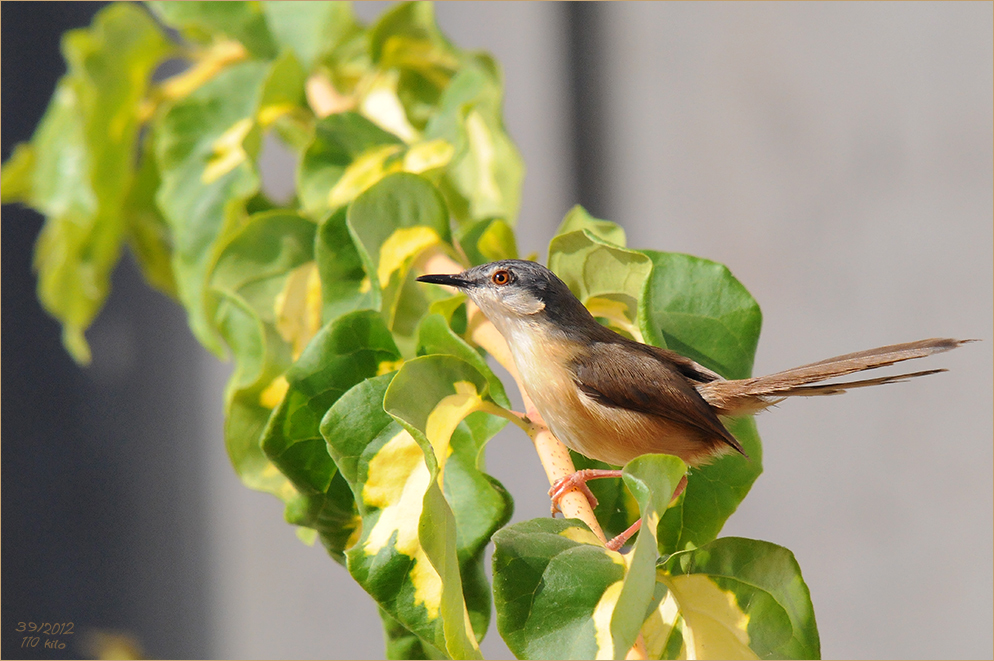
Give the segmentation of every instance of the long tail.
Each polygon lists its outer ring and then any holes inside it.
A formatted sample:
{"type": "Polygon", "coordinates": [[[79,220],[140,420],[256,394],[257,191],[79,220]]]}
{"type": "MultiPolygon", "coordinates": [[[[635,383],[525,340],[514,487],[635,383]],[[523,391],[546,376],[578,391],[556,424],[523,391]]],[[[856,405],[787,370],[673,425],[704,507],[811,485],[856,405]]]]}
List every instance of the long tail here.
{"type": "Polygon", "coordinates": [[[891,345],[840,356],[761,377],[729,381],[721,380],[698,385],[697,389],[707,402],[721,415],[738,415],[754,413],[791,396],[811,396],[840,394],[850,389],[903,381],[913,378],[947,371],[942,368],[883,377],[823,385],[819,382],[857,372],[888,366],[902,361],[919,358],[950,350],[973,340],[934,339],[891,345]]]}

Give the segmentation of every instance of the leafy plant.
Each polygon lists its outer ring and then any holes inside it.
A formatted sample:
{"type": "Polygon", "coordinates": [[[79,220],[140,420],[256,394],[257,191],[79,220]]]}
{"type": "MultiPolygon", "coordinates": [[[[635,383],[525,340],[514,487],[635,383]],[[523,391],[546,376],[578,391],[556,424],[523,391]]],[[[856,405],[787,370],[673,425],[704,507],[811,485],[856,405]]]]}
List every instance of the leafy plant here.
{"type": "MultiPolygon", "coordinates": [[[[732,429],[751,457],[729,456],[691,473],[686,491],[671,505],[673,489],[687,469],[677,458],[649,454],[628,463],[623,479],[593,485],[601,503],[594,512],[578,493],[563,499],[566,520],[540,519],[509,525],[513,499],[485,470],[484,446],[510,420],[529,433],[551,480],[574,470],[571,458],[546,428],[511,413],[503,385],[490,369],[486,355],[508,365],[507,345],[465,297],[414,282],[421,272],[446,272],[517,255],[514,232],[524,166],[501,121],[501,71],[489,56],[457,49],[439,32],[430,4],[398,4],[366,28],[346,4],[297,2],[190,2],[110,5],[98,14],[91,28],[67,32],[62,43],[68,67],[31,142],[19,145],[2,170],[2,201],[27,204],[47,216],[35,253],[40,302],[63,324],[65,348],[82,364],[90,358],[84,333],[108,295],[109,277],[127,244],[150,284],[181,302],[197,339],[220,356],[231,355],[236,366],[226,391],[225,441],[233,466],[246,485],[279,497],[303,541],[319,540],[381,607],[389,658],[476,658],[495,604],[500,634],[521,658],[689,658],[818,657],[819,641],[809,596],[791,552],[770,543],[716,536],[761,471],[761,443],[751,420],[736,421],[732,429]],[[261,188],[258,157],[266,135],[276,138],[298,158],[295,198],[284,205],[271,200],[261,188]],[[646,523],[628,555],[606,550],[603,531],[619,532],[641,516],[646,523]],[[482,566],[485,546],[495,543],[493,596],[482,566]],[[183,72],[160,80],[152,75],[169,59],[186,63],[183,72]]],[[[758,305],[724,266],[691,256],[626,248],[623,229],[575,207],[550,243],[548,263],[602,322],[636,339],[678,350],[728,377],[748,377],[762,321],[758,305]]]]}

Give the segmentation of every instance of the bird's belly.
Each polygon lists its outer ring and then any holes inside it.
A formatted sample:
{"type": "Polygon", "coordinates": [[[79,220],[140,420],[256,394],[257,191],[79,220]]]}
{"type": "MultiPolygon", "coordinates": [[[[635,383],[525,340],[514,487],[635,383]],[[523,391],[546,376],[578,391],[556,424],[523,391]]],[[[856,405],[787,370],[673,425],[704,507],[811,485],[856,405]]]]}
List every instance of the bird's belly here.
{"type": "Polygon", "coordinates": [[[588,457],[615,465],[622,465],[643,454],[660,453],[676,455],[692,466],[707,463],[714,453],[714,444],[702,438],[697,431],[659,417],[621,408],[605,406],[585,395],[579,390],[567,369],[556,366],[556,361],[546,361],[519,368],[527,392],[553,434],[568,447],[588,457]]]}

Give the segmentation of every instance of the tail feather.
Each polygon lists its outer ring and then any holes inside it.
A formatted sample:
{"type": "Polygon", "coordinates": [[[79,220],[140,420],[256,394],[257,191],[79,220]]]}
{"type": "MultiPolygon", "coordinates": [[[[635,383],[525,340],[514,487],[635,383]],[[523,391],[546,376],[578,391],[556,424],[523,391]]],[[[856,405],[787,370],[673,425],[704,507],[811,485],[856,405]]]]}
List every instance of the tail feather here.
{"type": "Polygon", "coordinates": [[[891,345],[843,355],[765,376],[731,381],[716,381],[698,385],[697,389],[707,402],[722,415],[739,415],[757,412],[789,396],[812,396],[838,394],[850,389],[903,381],[912,378],[946,371],[937,369],[835,384],[809,385],[861,371],[888,366],[902,361],[919,358],[950,350],[973,340],[934,339],[891,345]]]}
{"type": "Polygon", "coordinates": [[[777,374],[788,374],[811,368],[822,367],[828,365],[863,365],[850,371],[857,371],[885,366],[906,360],[924,357],[954,349],[963,344],[978,341],[973,339],[963,340],[958,340],[947,338],[933,338],[912,342],[890,345],[834,357],[785,371],[777,374]]]}
{"type": "Polygon", "coordinates": [[[780,393],[780,397],[795,396],[816,396],[842,394],[852,389],[885,384],[903,382],[916,377],[925,376],[948,371],[943,369],[928,370],[847,382],[817,385],[799,386],[780,393]]]}

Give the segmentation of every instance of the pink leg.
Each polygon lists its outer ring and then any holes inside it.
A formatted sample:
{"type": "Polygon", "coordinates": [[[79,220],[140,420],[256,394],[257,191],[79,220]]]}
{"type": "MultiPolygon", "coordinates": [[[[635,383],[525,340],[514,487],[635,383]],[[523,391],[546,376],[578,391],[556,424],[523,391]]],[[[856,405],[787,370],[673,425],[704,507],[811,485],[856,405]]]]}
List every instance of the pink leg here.
{"type": "Polygon", "coordinates": [[[631,536],[635,534],[640,529],[642,521],[640,518],[627,529],[617,536],[606,543],[607,549],[614,551],[619,550],[631,536]]]}
{"type": "Polygon", "coordinates": [[[586,485],[588,480],[615,477],[621,477],[623,471],[617,470],[593,469],[583,469],[556,481],[548,492],[552,502],[552,516],[558,511],[562,512],[558,504],[567,492],[577,489],[585,495],[592,508],[597,507],[597,500],[586,485]]]}
{"type": "MultiPolygon", "coordinates": [[[[641,519],[639,519],[627,529],[611,540],[607,542],[606,547],[610,550],[617,551],[641,528],[641,519]]],[[[671,499],[671,504],[679,497],[686,487],[687,483],[687,477],[683,476],[681,480],[678,484],[671,499]]]]}

